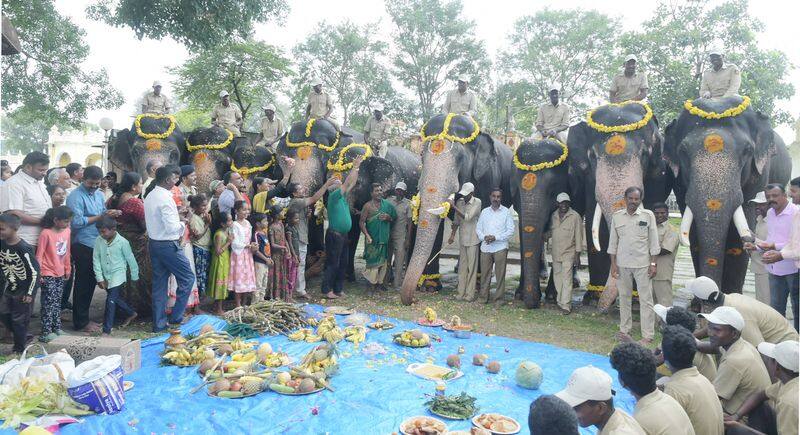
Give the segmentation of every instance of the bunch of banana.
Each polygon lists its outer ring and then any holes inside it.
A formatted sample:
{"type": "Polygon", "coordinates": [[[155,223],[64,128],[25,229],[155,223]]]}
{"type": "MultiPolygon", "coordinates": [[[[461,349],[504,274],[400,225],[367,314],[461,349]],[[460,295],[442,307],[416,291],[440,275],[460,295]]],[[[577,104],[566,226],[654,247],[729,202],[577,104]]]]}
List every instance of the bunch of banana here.
{"type": "Polygon", "coordinates": [[[234,351],[251,350],[255,347],[258,343],[254,341],[249,342],[237,337],[231,341],[231,345],[234,351]]]}
{"type": "Polygon", "coordinates": [[[306,354],[301,362],[297,367],[298,368],[303,371],[311,374],[322,373],[323,375],[323,379],[330,373],[334,373],[338,366],[337,362],[336,351],[334,347],[327,344],[322,344],[307,354],[306,354]]]}
{"type": "Polygon", "coordinates": [[[341,328],[339,328],[335,321],[334,317],[327,317],[320,321],[317,330],[316,334],[326,341],[330,343],[337,343],[343,339],[345,335],[341,328]]]}
{"type": "Polygon", "coordinates": [[[257,358],[256,352],[237,352],[231,355],[231,361],[237,362],[241,362],[250,363],[256,362],[257,358]]]}
{"type": "Polygon", "coordinates": [[[187,341],[185,346],[190,348],[207,347],[213,345],[225,343],[228,343],[234,338],[230,335],[223,332],[217,332],[212,330],[208,330],[187,341]]]}
{"type": "Polygon", "coordinates": [[[361,342],[365,341],[366,337],[366,328],[363,326],[349,326],[344,329],[345,339],[348,341],[352,342],[357,346],[361,342]]]}
{"type": "Polygon", "coordinates": [[[313,329],[307,328],[302,328],[288,335],[288,338],[293,341],[297,341],[316,342],[322,339],[314,333],[313,329]]]}
{"type": "Polygon", "coordinates": [[[279,367],[285,365],[289,365],[290,359],[287,354],[283,353],[270,353],[264,355],[260,362],[264,365],[268,367],[279,367]]]}
{"type": "Polygon", "coordinates": [[[205,348],[197,348],[190,353],[186,348],[180,348],[182,349],[168,351],[162,355],[162,361],[168,364],[184,367],[201,363],[206,357],[205,348]]]}
{"type": "Polygon", "coordinates": [[[424,316],[426,320],[430,323],[431,323],[435,322],[437,318],[437,314],[436,311],[429,307],[426,307],[424,311],[424,316]]]}
{"type": "Polygon", "coordinates": [[[318,319],[313,317],[309,317],[306,321],[310,326],[315,327],[317,326],[319,322],[318,319]]]}

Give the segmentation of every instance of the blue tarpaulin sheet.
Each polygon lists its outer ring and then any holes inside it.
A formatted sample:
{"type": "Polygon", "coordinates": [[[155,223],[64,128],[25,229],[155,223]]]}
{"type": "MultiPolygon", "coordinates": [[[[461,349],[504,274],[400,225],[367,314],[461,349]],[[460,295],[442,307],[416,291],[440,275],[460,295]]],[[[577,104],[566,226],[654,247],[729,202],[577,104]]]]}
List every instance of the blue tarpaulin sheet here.
{"type": "MultiPolygon", "coordinates": [[[[554,393],[563,388],[573,369],[590,364],[608,372],[614,380],[616,406],[631,412],[635,403],[633,397],[618,384],[616,373],[610,366],[608,357],[584,352],[569,350],[550,345],[496,336],[473,334],[469,339],[458,339],[440,328],[424,328],[410,322],[381,317],[398,325],[390,331],[368,331],[366,343],[377,342],[386,347],[386,354],[368,358],[347,341],[340,342],[340,371],[330,381],[336,391],[303,396],[286,396],[268,392],[242,399],[221,399],[208,396],[204,389],[192,395],[190,391],[202,381],[195,369],[160,365],[160,357],[167,334],[142,343],[142,368],[125,377],[136,384],[127,394],[125,409],[118,414],[93,416],[62,428],[62,434],[119,434],[123,433],[160,434],[240,433],[255,434],[287,433],[292,434],[383,434],[399,433],[399,424],[408,417],[429,414],[424,404],[434,393],[435,383],[406,373],[406,367],[412,362],[430,362],[444,366],[448,355],[456,354],[463,345],[462,365],[463,377],[447,382],[447,395],[464,392],[476,397],[480,412],[496,412],[515,418],[522,426],[522,434],[528,433],[527,420],[530,403],[541,395],[554,393]],[[434,342],[430,348],[412,349],[393,344],[391,334],[414,327],[441,336],[442,342],[434,342]],[[517,365],[526,359],[536,363],[543,369],[544,379],[538,391],[525,389],[515,385],[514,374],[517,365]],[[498,374],[489,374],[484,367],[471,365],[473,354],[488,354],[490,360],[499,361],[503,370],[498,374]]],[[[293,342],[284,336],[268,336],[257,339],[298,359],[320,343],[293,342]]],[[[214,316],[195,316],[182,327],[183,333],[197,333],[206,322],[221,329],[226,323],[214,316]]],[[[449,430],[467,430],[472,426],[469,421],[446,420],[449,430]]],[[[580,430],[585,434],[595,433],[594,427],[580,430]]]]}

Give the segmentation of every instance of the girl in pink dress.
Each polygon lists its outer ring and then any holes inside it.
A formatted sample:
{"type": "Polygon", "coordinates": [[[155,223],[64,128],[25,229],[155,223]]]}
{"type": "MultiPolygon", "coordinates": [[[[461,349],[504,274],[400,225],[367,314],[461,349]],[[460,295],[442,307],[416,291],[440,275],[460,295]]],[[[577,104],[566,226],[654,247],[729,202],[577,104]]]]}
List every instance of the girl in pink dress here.
{"type": "Polygon", "coordinates": [[[231,242],[230,265],[228,284],[228,290],[234,292],[236,307],[241,307],[244,294],[247,299],[247,304],[252,303],[252,295],[256,288],[255,271],[252,251],[257,250],[258,245],[252,242],[252,227],[248,219],[250,212],[250,206],[244,201],[235,201],[234,207],[236,218],[232,225],[233,238],[231,242]]]}

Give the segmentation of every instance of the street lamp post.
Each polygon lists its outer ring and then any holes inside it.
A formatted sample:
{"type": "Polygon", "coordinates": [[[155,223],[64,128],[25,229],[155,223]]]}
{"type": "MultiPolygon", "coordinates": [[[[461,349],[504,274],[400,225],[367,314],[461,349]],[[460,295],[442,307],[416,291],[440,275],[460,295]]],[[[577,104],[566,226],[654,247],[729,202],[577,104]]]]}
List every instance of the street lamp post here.
{"type": "Polygon", "coordinates": [[[115,132],[113,129],[113,120],[107,117],[104,117],[99,120],[98,124],[105,131],[103,143],[102,145],[93,145],[93,147],[101,148],[101,159],[102,161],[101,166],[105,172],[108,170],[107,159],[107,151],[111,143],[115,137],[115,132]]]}

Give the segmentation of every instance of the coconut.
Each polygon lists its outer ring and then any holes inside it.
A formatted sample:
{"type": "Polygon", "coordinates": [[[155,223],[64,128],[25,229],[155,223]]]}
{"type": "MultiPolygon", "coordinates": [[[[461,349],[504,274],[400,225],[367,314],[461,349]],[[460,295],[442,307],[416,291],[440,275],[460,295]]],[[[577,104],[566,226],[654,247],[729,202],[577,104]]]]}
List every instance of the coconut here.
{"type": "Polygon", "coordinates": [[[263,343],[259,346],[258,351],[259,355],[264,355],[273,353],[272,352],[272,348],[270,344],[268,343],[263,343]]]}
{"type": "Polygon", "coordinates": [[[304,378],[300,383],[298,389],[299,392],[304,393],[308,393],[314,390],[315,388],[315,383],[312,379],[304,378]]]}
{"type": "Polygon", "coordinates": [[[201,335],[208,333],[214,332],[215,330],[213,326],[209,324],[205,324],[201,327],[200,334],[201,335]]]}
{"type": "Polygon", "coordinates": [[[204,354],[205,359],[214,359],[216,356],[215,352],[213,350],[209,349],[205,349],[204,354]]]}
{"type": "Polygon", "coordinates": [[[227,391],[230,389],[231,385],[230,381],[224,378],[222,378],[218,380],[212,385],[214,392],[227,391]]]}
{"type": "Polygon", "coordinates": [[[234,351],[232,346],[226,343],[219,346],[218,350],[220,354],[229,355],[234,351]]]}
{"type": "Polygon", "coordinates": [[[240,391],[242,388],[242,384],[239,382],[238,381],[231,383],[231,384],[229,388],[230,391],[240,391]]]}
{"type": "Polygon", "coordinates": [[[486,366],[487,371],[490,373],[494,374],[499,373],[501,366],[500,368],[500,363],[496,361],[490,361],[486,366]]]}
{"type": "Polygon", "coordinates": [[[454,354],[447,356],[447,364],[448,366],[453,368],[457,368],[457,369],[461,367],[461,361],[459,355],[454,354]]]}
{"type": "Polygon", "coordinates": [[[411,331],[412,338],[415,339],[419,340],[423,338],[424,336],[424,335],[421,330],[416,329],[411,331]]]}
{"type": "Polygon", "coordinates": [[[315,350],[313,354],[313,358],[315,362],[319,362],[325,360],[328,356],[328,352],[327,352],[323,350],[315,350]]]}
{"type": "Polygon", "coordinates": [[[479,366],[483,366],[485,362],[488,358],[488,355],[484,354],[475,354],[473,357],[473,365],[479,366]]]}
{"type": "Polygon", "coordinates": [[[276,379],[280,384],[284,384],[284,385],[291,380],[291,375],[287,372],[280,372],[279,374],[278,372],[276,379]]]}
{"type": "Polygon", "coordinates": [[[215,364],[215,360],[213,359],[205,359],[200,365],[198,369],[201,374],[205,375],[207,371],[211,369],[215,364]]]}

